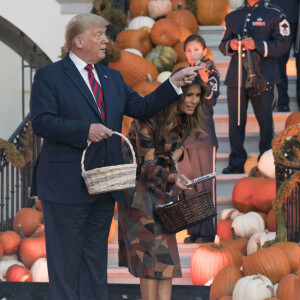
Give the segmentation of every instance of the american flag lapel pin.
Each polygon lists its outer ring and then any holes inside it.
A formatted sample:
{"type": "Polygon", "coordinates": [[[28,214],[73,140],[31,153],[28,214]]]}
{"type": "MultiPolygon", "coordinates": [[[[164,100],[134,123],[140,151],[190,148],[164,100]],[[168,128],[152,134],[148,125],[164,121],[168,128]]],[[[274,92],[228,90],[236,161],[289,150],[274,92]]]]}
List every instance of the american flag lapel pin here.
{"type": "Polygon", "coordinates": [[[105,78],[109,78],[105,75],[104,76],[105,78]]]}

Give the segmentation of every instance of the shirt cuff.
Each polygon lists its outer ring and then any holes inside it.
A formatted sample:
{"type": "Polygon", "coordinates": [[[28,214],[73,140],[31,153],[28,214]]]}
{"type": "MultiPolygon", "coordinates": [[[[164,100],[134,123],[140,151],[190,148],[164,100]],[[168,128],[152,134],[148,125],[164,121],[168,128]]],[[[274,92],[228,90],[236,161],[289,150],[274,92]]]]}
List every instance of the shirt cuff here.
{"type": "Polygon", "coordinates": [[[181,95],[183,93],[181,87],[179,87],[179,88],[175,86],[172,82],[170,78],[169,79],[169,80],[171,84],[175,90],[178,95],[181,95]]]}

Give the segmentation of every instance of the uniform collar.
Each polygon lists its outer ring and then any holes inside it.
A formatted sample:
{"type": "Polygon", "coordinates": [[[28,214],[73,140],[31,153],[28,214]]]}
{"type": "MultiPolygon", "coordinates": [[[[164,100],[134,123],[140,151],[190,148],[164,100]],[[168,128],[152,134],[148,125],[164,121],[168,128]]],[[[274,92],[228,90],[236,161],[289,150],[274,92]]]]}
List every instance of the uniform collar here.
{"type": "Polygon", "coordinates": [[[259,1],[254,5],[251,7],[248,3],[248,1],[245,2],[245,7],[246,5],[247,9],[251,10],[255,10],[256,9],[264,4],[265,0],[261,0],[259,1]]]}

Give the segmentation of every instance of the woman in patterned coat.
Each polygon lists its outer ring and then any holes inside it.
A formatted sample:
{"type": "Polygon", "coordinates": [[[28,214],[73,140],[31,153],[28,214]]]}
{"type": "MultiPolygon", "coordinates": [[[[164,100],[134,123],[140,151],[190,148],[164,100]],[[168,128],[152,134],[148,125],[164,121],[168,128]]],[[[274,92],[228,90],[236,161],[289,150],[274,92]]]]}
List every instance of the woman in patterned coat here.
{"type": "MultiPolygon", "coordinates": [[[[208,89],[198,74],[191,85],[182,87],[183,93],[180,100],[164,109],[159,114],[145,122],[134,120],[128,136],[136,151],[138,164],[136,187],[130,194],[127,189],[124,203],[118,203],[119,211],[118,215],[119,225],[119,265],[128,267],[130,273],[136,277],[140,277],[140,287],[143,300],[171,300],[172,278],[181,277],[181,269],[175,234],[168,234],[163,231],[162,226],[155,216],[155,207],[175,200],[175,189],[187,190],[186,184],[188,180],[184,175],[175,173],[171,159],[176,163],[183,157],[183,140],[192,132],[196,136],[203,134],[204,117],[201,108],[201,103],[208,89]]],[[[124,160],[128,163],[132,156],[125,142],[123,149],[124,160]]]]}

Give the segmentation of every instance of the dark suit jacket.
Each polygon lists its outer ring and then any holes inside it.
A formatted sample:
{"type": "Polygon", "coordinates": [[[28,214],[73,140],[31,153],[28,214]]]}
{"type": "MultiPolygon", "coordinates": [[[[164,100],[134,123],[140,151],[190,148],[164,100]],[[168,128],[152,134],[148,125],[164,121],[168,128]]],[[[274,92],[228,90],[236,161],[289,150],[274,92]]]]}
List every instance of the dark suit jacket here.
{"type": "MultiPolygon", "coordinates": [[[[146,119],[179,98],[176,92],[168,80],[149,95],[143,98],[125,84],[121,74],[117,71],[99,64],[95,65],[103,90],[106,113],[106,119],[103,121],[91,92],[74,64],[67,54],[64,59],[40,69],[36,72],[33,84],[30,105],[31,120],[34,132],[43,139],[42,149],[35,167],[32,183],[32,195],[38,196],[41,200],[60,203],[85,203],[94,201],[98,197],[89,195],[81,174],[81,167],[80,163],[82,152],[87,146],[89,128],[92,123],[102,123],[114,131],[121,132],[123,115],[139,119],[146,119]]],[[[121,141],[119,136],[114,135],[105,140],[91,145],[86,154],[85,169],[88,170],[105,166],[122,164],[121,141]]],[[[112,192],[116,200],[122,200],[123,192],[112,192]]]]}
{"type": "Polygon", "coordinates": [[[287,20],[291,23],[298,23],[299,13],[299,0],[271,0],[270,2],[275,5],[277,5],[281,7],[286,14],[287,16],[287,20]]]}

